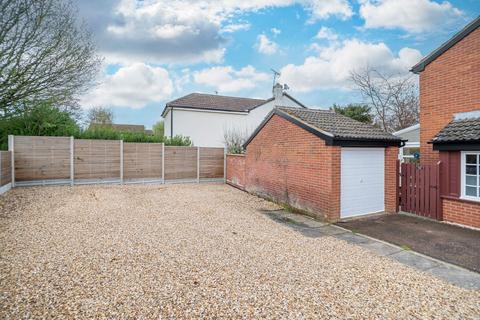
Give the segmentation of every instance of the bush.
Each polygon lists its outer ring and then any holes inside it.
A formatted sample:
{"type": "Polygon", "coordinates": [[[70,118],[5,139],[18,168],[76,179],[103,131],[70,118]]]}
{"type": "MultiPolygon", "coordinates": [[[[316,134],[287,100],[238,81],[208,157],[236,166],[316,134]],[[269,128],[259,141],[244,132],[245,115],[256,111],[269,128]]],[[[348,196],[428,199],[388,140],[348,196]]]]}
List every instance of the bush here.
{"type": "Polygon", "coordinates": [[[33,106],[21,114],[0,120],[0,150],[8,150],[8,135],[39,136],[73,136],[78,139],[93,139],[116,140],[122,140],[126,142],[161,143],[171,146],[191,146],[192,142],[189,137],[177,136],[169,138],[158,135],[150,135],[143,132],[124,132],[116,130],[112,128],[98,128],[82,130],[73,117],[71,113],[62,110],[56,107],[52,104],[47,102],[33,106]]]}
{"type": "Polygon", "coordinates": [[[80,131],[80,129],[76,122],[68,112],[60,110],[49,103],[42,103],[19,115],[5,119],[0,120],[0,150],[8,150],[8,135],[41,136],[68,136],[77,135],[80,131]]]}
{"type": "Polygon", "coordinates": [[[124,132],[120,131],[110,128],[94,128],[79,132],[75,136],[75,138],[82,139],[92,139],[115,140],[122,140],[125,142],[155,143],[165,143],[165,145],[178,146],[191,146],[192,144],[190,138],[181,136],[176,136],[172,138],[169,138],[156,135],[150,135],[143,132],[124,132]]]}

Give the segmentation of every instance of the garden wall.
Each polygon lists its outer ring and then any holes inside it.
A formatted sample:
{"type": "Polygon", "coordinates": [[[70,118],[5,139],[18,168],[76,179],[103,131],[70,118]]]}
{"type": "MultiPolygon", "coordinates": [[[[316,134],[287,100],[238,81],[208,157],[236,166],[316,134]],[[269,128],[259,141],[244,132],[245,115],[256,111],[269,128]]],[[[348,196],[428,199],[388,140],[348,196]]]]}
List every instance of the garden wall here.
{"type": "Polygon", "coordinates": [[[245,155],[241,154],[228,154],[226,159],[227,165],[226,182],[231,185],[244,190],[245,188],[245,155]]]}
{"type": "Polygon", "coordinates": [[[193,181],[224,179],[224,167],[225,157],[223,148],[183,147],[169,146],[159,143],[127,143],[120,140],[105,140],[75,139],[71,137],[40,137],[10,136],[9,143],[9,148],[13,153],[14,164],[13,177],[14,185],[63,184],[110,183],[125,183],[193,181]]]}

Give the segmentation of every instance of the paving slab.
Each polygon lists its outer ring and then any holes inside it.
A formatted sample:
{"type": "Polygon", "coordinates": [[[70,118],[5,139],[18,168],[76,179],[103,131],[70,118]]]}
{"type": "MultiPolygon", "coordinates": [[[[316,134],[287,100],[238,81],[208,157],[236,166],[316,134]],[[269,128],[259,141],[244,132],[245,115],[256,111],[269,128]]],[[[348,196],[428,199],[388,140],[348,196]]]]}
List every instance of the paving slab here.
{"type": "Polygon", "coordinates": [[[435,267],[440,264],[434,260],[420,255],[410,251],[403,251],[390,255],[389,257],[404,264],[415,268],[424,271],[435,267]]]}
{"type": "Polygon", "coordinates": [[[333,225],[328,225],[318,228],[319,232],[323,233],[323,234],[332,236],[337,235],[348,233],[350,233],[349,231],[341,228],[339,228],[333,225]]]}
{"type": "Polygon", "coordinates": [[[476,290],[480,290],[480,274],[458,267],[445,264],[442,263],[437,266],[426,271],[428,273],[461,287],[468,289],[476,290]]]}
{"type": "Polygon", "coordinates": [[[397,246],[392,245],[381,242],[375,241],[374,242],[364,243],[360,243],[359,245],[376,253],[383,256],[388,256],[403,251],[403,249],[397,246]]]}
{"type": "Polygon", "coordinates": [[[304,228],[296,226],[292,226],[292,230],[293,229],[298,232],[305,236],[312,238],[317,238],[322,237],[329,236],[328,234],[321,232],[319,228],[308,228],[310,227],[304,228]]]}
{"type": "Polygon", "coordinates": [[[292,214],[289,216],[288,217],[297,222],[300,223],[307,225],[309,227],[314,228],[318,228],[323,227],[328,225],[328,223],[316,220],[310,217],[302,215],[294,214],[292,214]]]}
{"type": "Polygon", "coordinates": [[[361,244],[373,243],[374,241],[369,239],[365,237],[360,236],[350,232],[343,230],[344,231],[343,233],[335,234],[334,237],[348,242],[354,244],[360,245],[361,244]]]}

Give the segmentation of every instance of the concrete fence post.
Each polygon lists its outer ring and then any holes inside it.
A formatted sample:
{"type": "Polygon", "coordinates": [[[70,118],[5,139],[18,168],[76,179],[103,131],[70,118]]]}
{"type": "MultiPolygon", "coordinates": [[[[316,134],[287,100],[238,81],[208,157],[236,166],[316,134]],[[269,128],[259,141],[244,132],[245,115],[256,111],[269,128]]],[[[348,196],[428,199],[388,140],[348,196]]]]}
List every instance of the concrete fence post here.
{"type": "Polygon", "coordinates": [[[165,145],[166,144],[162,143],[162,183],[165,184],[165,145]]]}
{"type": "Polygon", "coordinates": [[[74,186],[74,138],[72,135],[70,138],[70,177],[71,183],[70,181],[71,186],[74,186]]]}
{"type": "Polygon", "coordinates": [[[14,135],[9,135],[8,138],[8,150],[11,151],[11,184],[12,188],[15,187],[15,166],[14,147],[14,135]]]}
{"type": "Polygon", "coordinates": [[[123,184],[124,182],[124,163],[123,140],[120,140],[120,183],[123,184]]]}
{"type": "Polygon", "coordinates": [[[200,147],[197,147],[197,183],[200,183],[200,147]]]}
{"type": "Polygon", "coordinates": [[[227,148],[224,148],[224,179],[223,179],[225,184],[226,183],[227,173],[227,148]]]}

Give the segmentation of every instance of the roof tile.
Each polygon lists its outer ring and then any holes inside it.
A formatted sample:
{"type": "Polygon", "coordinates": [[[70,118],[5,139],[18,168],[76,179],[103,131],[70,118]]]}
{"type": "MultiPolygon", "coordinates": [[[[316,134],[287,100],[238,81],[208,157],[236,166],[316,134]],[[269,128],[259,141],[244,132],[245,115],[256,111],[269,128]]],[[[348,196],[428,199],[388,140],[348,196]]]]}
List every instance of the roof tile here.
{"type": "Polygon", "coordinates": [[[192,93],[167,103],[165,107],[182,107],[195,109],[240,112],[247,112],[257,106],[266,102],[268,100],[236,97],[217,95],[196,93],[192,93]]]}
{"type": "Polygon", "coordinates": [[[470,118],[455,120],[452,121],[439,132],[432,140],[433,143],[460,142],[469,142],[480,141],[480,120],[479,116],[474,118],[470,118]]]}
{"type": "Polygon", "coordinates": [[[278,107],[278,110],[282,111],[320,130],[332,135],[334,139],[357,140],[379,140],[383,141],[387,140],[396,141],[400,141],[401,139],[372,125],[360,122],[329,110],[319,110],[295,108],[283,107],[278,107]]]}

